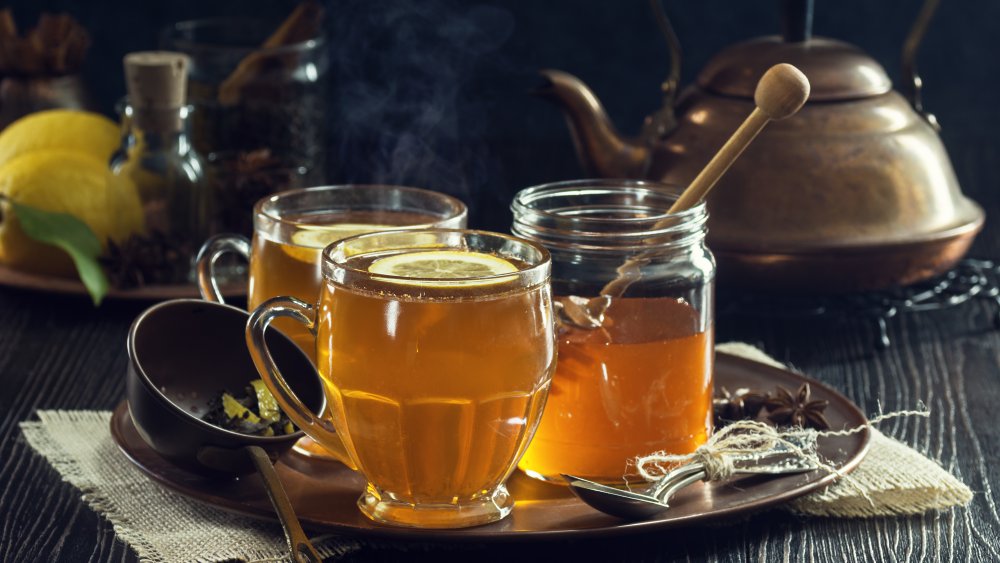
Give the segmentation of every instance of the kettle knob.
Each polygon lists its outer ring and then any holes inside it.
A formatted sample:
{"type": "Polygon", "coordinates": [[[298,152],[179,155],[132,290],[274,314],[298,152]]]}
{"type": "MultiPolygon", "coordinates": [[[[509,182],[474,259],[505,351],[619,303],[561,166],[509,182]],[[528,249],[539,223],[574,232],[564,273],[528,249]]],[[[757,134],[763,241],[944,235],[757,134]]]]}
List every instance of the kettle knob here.
{"type": "Polygon", "coordinates": [[[810,92],[810,84],[806,76],[794,66],[784,63],[773,66],[764,74],[758,83],[754,95],[755,104],[772,120],[781,120],[794,114],[805,104],[810,92]]]}
{"type": "Polygon", "coordinates": [[[782,0],[782,20],[783,38],[785,42],[796,43],[809,41],[812,36],[812,31],[814,4],[814,0],[782,0]]]}

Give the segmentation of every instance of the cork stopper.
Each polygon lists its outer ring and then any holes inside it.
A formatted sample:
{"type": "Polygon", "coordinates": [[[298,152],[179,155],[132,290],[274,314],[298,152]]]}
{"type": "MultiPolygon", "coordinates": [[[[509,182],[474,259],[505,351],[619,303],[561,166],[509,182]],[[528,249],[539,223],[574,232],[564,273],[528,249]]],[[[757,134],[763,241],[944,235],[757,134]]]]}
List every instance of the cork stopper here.
{"type": "Polygon", "coordinates": [[[187,71],[190,65],[190,60],[185,54],[163,51],[128,53],[124,59],[126,79],[130,103],[133,107],[149,109],[166,109],[182,107],[186,101],[187,71]]]}
{"type": "Polygon", "coordinates": [[[186,103],[187,72],[190,66],[190,58],[182,53],[163,51],[131,52],[124,57],[124,64],[129,103],[135,112],[137,124],[143,128],[162,130],[180,128],[179,111],[186,103]]]}

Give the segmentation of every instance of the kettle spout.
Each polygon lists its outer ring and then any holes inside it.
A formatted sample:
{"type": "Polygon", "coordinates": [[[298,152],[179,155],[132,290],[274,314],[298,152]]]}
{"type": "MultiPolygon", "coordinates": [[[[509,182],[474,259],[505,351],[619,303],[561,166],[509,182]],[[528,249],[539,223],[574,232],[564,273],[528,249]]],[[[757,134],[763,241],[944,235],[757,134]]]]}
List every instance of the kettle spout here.
{"type": "Polygon", "coordinates": [[[591,90],[575,76],[556,70],[544,70],[540,72],[546,82],[534,91],[535,94],[552,101],[561,108],[567,119],[578,157],[588,174],[600,177],[635,178],[646,177],[652,149],[644,143],[624,137],[618,133],[600,102],[591,90]]]}

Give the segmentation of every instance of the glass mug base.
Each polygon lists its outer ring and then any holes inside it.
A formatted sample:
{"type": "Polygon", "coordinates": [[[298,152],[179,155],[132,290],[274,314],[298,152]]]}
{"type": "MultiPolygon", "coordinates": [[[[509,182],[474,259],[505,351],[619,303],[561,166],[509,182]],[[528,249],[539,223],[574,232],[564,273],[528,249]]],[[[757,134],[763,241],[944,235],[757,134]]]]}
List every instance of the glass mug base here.
{"type": "MultiPolygon", "coordinates": [[[[553,476],[542,474],[530,469],[519,467],[517,468],[530,478],[551,484],[556,485],[569,486],[566,480],[560,476],[553,476]]],[[[568,473],[576,477],[580,477],[579,475],[568,473]]]]}
{"type": "Polygon", "coordinates": [[[358,506],[364,515],[377,522],[394,526],[431,529],[463,528],[488,524],[505,518],[513,510],[514,500],[502,483],[491,493],[475,499],[451,503],[415,505],[411,503],[393,500],[389,495],[384,495],[370,485],[358,501],[358,506]]]}

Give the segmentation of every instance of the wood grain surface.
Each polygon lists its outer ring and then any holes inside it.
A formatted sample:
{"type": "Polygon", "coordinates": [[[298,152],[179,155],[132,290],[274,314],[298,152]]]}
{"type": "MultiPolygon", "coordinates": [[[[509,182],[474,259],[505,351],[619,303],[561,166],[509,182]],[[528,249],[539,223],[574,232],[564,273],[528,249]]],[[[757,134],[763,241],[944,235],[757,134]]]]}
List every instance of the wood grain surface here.
{"type": "MultiPolygon", "coordinates": [[[[997,305],[990,299],[980,299],[950,310],[899,316],[889,321],[890,349],[875,350],[876,325],[860,321],[726,317],[718,320],[718,341],[742,340],[759,346],[779,359],[841,390],[868,413],[912,408],[922,402],[931,409],[930,419],[898,419],[886,423],[881,429],[939,460],[972,488],[976,497],[968,508],[920,516],[858,520],[803,518],[776,509],[734,522],[612,541],[584,541],[483,547],[386,542],[367,545],[342,561],[453,560],[510,561],[1000,561],[1000,410],[1000,333],[992,327],[997,305]]],[[[95,311],[86,298],[53,295],[0,287],[0,561],[130,562],[138,559],[115,535],[111,525],[84,505],[80,492],[62,481],[46,461],[32,452],[21,436],[16,424],[32,417],[36,409],[111,409],[124,396],[125,334],[141,303],[109,303],[95,311]]],[[[995,189],[997,149],[972,147],[956,161],[962,180],[995,189]]],[[[989,220],[973,254],[984,257],[1000,257],[1000,233],[989,220]]],[[[980,197],[991,217],[1000,212],[1000,207],[980,197]]]]}

